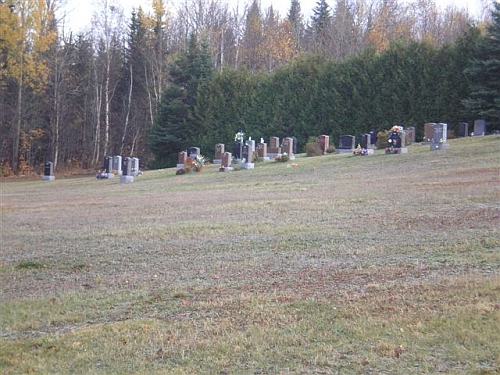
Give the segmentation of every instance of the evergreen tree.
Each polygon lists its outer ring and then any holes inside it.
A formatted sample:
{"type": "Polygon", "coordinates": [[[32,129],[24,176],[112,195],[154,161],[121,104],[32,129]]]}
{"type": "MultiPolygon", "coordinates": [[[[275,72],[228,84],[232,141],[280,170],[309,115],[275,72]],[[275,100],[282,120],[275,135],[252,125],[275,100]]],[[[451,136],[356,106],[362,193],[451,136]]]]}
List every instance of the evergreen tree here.
{"type": "Polygon", "coordinates": [[[332,17],[330,8],[326,1],[327,0],[319,0],[313,10],[313,14],[311,17],[311,23],[307,31],[307,39],[308,45],[312,48],[312,52],[324,55],[329,55],[331,44],[331,31],[332,17]]]}
{"type": "Polygon", "coordinates": [[[187,51],[182,53],[170,69],[172,83],[163,94],[157,118],[150,132],[149,143],[152,151],[155,156],[157,166],[175,165],[177,153],[199,140],[203,131],[202,126],[203,122],[195,110],[197,93],[200,85],[211,78],[213,69],[208,43],[204,40],[200,45],[194,32],[190,37],[187,51]]]}
{"type": "Polygon", "coordinates": [[[478,49],[477,58],[472,61],[470,67],[466,70],[466,74],[470,76],[472,83],[472,91],[468,98],[462,101],[465,108],[465,115],[477,118],[482,118],[486,120],[496,129],[500,129],[500,2],[494,2],[494,8],[492,12],[492,23],[488,28],[485,36],[479,44],[478,49]]]}
{"type": "Polygon", "coordinates": [[[303,43],[304,33],[304,25],[303,16],[301,10],[300,2],[297,0],[291,0],[291,3],[287,18],[290,23],[293,37],[294,39],[294,45],[296,52],[300,51],[303,43]]]}

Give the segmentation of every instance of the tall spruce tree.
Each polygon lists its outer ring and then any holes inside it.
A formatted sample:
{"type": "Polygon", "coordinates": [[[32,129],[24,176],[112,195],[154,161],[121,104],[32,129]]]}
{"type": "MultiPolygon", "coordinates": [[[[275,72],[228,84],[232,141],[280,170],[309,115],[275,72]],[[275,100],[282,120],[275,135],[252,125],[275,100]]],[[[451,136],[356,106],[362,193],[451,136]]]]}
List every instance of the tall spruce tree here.
{"type": "Polygon", "coordinates": [[[211,78],[213,71],[213,66],[207,41],[199,43],[194,32],[190,37],[187,51],[181,54],[177,60],[170,68],[172,83],[163,94],[156,120],[150,132],[149,143],[151,150],[155,156],[157,166],[170,166],[175,165],[177,153],[199,140],[201,122],[194,112],[198,87],[202,83],[211,78]]]}
{"type": "Polygon", "coordinates": [[[465,115],[468,117],[482,118],[489,122],[492,129],[500,129],[500,2],[494,2],[494,8],[492,11],[492,22],[487,29],[486,35],[479,44],[478,49],[477,58],[472,61],[470,67],[465,70],[465,73],[470,76],[472,84],[472,90],[468,98],[464,99],[462,103],[465,109],[465,115]]]}

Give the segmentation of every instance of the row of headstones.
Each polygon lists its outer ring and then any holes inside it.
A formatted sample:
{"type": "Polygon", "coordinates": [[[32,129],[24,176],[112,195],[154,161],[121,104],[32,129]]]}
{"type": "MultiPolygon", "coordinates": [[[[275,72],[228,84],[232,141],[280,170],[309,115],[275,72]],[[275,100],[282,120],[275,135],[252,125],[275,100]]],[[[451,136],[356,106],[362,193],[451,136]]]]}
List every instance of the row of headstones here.
{"type": "MultiPolygon", "coordinates": [[[[139,159],[127,157],[122,159],[122,157],[120,156],[109,157],[111,156],[104,156],[104,162],[103,171],[98,173],[98,178],[115,178],[115,173],[122,177],[121,178],[120,182],[133,182],[133,178],[139,174],[139,159]]],[[[55,180],[54,170],[54,166],[53,162],[46,162],[44,166],[44,173],[41,180],[47,181],[51,181],[55,180]]]]}
{"type": "MultiPolygon", "coordinates": [[[[243,169],[253,169],[252,158],[255,152],[260,161],[267,161],[275,157],[284,153],[288,155],[290,160],[294,159],[297,152],[297,139],[294,137],[287,137],[283,139],[283,143],[280,146],[278,137],[270,137],[269,147],[261,138],[261,142],[256,144],[255,140],[237,141],[234,142],[232,152],[225,152],[225,144],[221,143],[215,145],[215,155],[213,160],[213,164],[219,164],[224,168],[229,168],[232,164],[233,158],[238,161],[243,169]]],[[[201,153],[199,147],[188,147],[187,150],[178,153],[178,159],[177,168],[182,168],[186,163],[188,157],[193,159],[201,153]]]]}
{"type": "MultiPolygon", "coordinates": [[[[139,159],[135,157],[127,157],[123,158],[119,156],[105,156],[104,159],[103,174],[104,172],[106,178],[114,178],[115,173],[120,176],[126,176],[129,180],[133,181],[133,177],[138,176],[139,172],[139,159]],[[132,179],[129,178],[132,177],[132,179]]],[[[125,177],[124,182],[130,182],[125,177]]]]}

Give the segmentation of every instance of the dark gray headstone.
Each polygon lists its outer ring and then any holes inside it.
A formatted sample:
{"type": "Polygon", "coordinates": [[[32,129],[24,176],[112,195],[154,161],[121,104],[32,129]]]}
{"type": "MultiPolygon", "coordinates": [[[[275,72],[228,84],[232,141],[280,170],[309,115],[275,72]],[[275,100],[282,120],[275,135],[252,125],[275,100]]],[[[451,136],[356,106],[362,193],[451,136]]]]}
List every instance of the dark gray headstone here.
{"type": "Polygon", "coordinates": [[[104,170],[106,174],[112,173],[113,167],[113,158],[109,156],[105,156],[104,159],[104,170]]]}
{"type": "Polygon", "coordinates": [[[56,178],[54,176],[53,166],[53,162],[46,162],[44,165],[44,173],[42,177],[42,180],[47,181],[52,181],[56,178]]]}
{"type": "Polygon", "coordinates": [[[469,124],[465,122],[460,122],[462,123],[459,123],[457,134],[458,137],[468,137],[469,135],[469,124]]]}
{"type": "Polygon", "coordinates": [[[344,150],[353,150],[355,147],[355,137],[351,135],[341,135],[339,139],[339,149],[344,150]]]}
{"type": "Polygon", "coordinates": [[[483,119],[478,119],[480,120],[475,120],[474,125],[474,136],[482,136],[486,134],[486,121],[483,119]]]}
{"type": "Polygon", "coordinates": [[[235,143],[234,141],[233,147],[232,154],[236,159],[240,159],[241,157],[242,141],[236,141],[235,143]]]}
{"type": "Polygon", "coordinates": [[[248,144],[244,144],[242,148],[242,152],[241,159],[244,159],[247,163],[251,161],[249,158],[250,148],[248,144]]]}
{"type": "Polygon", "coordinates": [[[360,139],[360,144],[361,148],[366,149],[368,149],[371,145],[371,135],[368,133],[364,134],[363,134],[360,139]]]}
{"type": "Polygon", "coordinates": [[[400,135],[401,134],[396,131],[391,131],[389,135],[388,144],[389,142],[389,147],[395,148],[397,149],[402,147],[403,143],[403,141],[400,135]]]}
{"type": "Polygon", "coordinates": [[[122,175],[125,176],[132,176],[132,158],[128,157],[127,157],[123,159],[122,164],[122,175]]]}

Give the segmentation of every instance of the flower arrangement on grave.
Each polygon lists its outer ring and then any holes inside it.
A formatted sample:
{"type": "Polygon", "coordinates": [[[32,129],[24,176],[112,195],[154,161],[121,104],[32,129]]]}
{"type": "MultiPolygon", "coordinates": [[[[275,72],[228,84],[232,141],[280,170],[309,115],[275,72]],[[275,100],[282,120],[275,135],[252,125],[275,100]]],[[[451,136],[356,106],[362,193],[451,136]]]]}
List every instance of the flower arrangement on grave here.
{"type": "Polygon", "coordinates": [[[289,160],[289,155],[285,152],[281,154],[279,154],[275,157],[275,161],[280,162],[288,162],[289,160]]]}
{"type": "Polygon", "coordinates": [[[207,164],[207,159],[202,155],[196,155],[196,156],[193,161],[194,169],[196,172],[200,172],[202,171],[205,164],[207,164]]]}
{"type": "Polygon", "coordinates": [[[368,155],[368,150],[363,148],[362,149],[359,143],[357,147],[353,152],[353,155],[356,156],[364,156],[368,155]]]}
{"type": "Polygon", "coordinates": [[[396,125],[392,127],[390,133],[389,131],[388,145],[385,150],[386,155],[387,154],[398,154],[400,151],[400,147],[398,147],[394,144],[393,135],[396,134],[401,140],[404,136],[405,138],[404,128],[401,126],[396,125]]]}
{"type": "Polygon", "coordinates": [[[241,130],[235,134],[235,137],[234,142],[239,141],[243,142],[244,140],[245,133],[241,130]]]}

